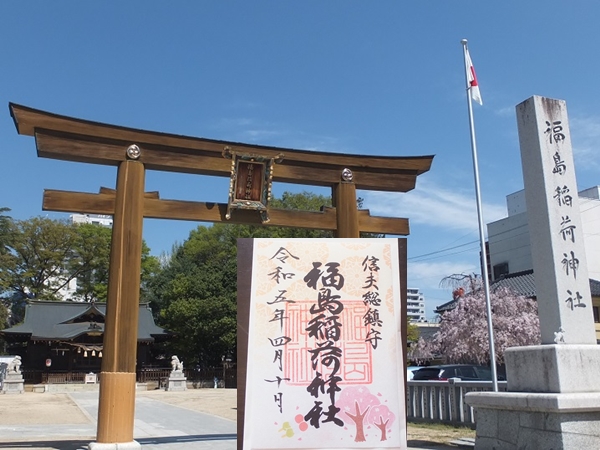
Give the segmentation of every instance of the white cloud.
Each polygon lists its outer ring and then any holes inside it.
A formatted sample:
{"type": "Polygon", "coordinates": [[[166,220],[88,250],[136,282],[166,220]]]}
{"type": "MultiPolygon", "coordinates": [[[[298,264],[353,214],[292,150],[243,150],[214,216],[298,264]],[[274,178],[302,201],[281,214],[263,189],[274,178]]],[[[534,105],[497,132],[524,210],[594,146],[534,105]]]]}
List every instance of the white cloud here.
{"type": "Polygon", "coordinates": [[[263,128],[256,128],[252,129],[241,130],[242,135],[245,136],[247,141],[253,142],[269,140],[272,140],[279,137],[283,135],[283,133],[279,131],[275,130],[271,130],[263,128]]]}
{"type": "Polygon", "coordinates": [[[275,124],[267,122],[261,122],[251,118],[245,117],[239,117],[237,118],[222,118],[212,123],[211,128],[229,136],[228,140],[236,140],[248,142],[282,140],[280,139],[287,134],[283,131],[275,124]]]}
{"type": "Polygon", "coordinates": [[[324,151],[332,153],[354,153],[354,150],[343,144],[338,137],[310,134],[290,128],[283,124],[246,117],[230,118],[223,118],[213,121],[210,126],[220,135],[227,135],[226,140],[289,148],[318,151],[324,151]]]}
{"type": "Polygon", "coordinates": [[[438,262],[414,262],[408,261],[407,274],[408,287],[414,288],[418,288],[424,295],[426,307],[426,317],[433,320],[435,317],[434,311],[436,307],[451,300],[452,299],[451,290],[438,287],[440,282],[445,276],[462,273],[466,274],[479,272],[479,270],[470,263],[444,261],[438,262]]]}
{"type": "MultiPolygon", "coordinates": [[[[469,231],[478,230],[478,225],[475,195],[461,188],[443,188],[430,181],[420,179],[416,190],[406,193],[378,192],[368,192],[364,194],[365,205],[373,215],[399,216],[408,217],[412,223],[420,224],[452,230],[469,231]]],[[[507,216],[506,206],[497,204],[483,203],[482,208],[485,224],[507,216]]]]}
{"type": "Polygon", "coordinates": [[[263,106],[262,104],[257,102],[237,100],[238,101],[233,101],[227,105],[227,107],[233,110],[238,110],[242,109],[251,110],[261,109],[263,106]]]}
{"type": "Polygon", "coordinates": [[[513,106],[508,106],[510,107],[505,107],[499,108],[495,110],[495,114],[502,117],[514,117],[516,113],[515,112],[515,107],[513,106]]]}
{"type": "MultiPolygon", "coordinates": [[[[439,283],[444,277],[454,274],[480,273],[479,262],[479,243],[473,243],[466,246],[462,245],[454,251],[442,252],[441,235],[445,236],[444,241],[452,234],[461,235],[468,234],[471,239],[477,239],[478,229],[475,195],[466,188],[442,188],[438,184],[427,179],[419,179],[417,188],[409,193],[364,192],[365,206],[375,215],[408,217],[412,225],[426,226],[434,228],[433,232],[423,230],[428,237],[427,248],[433,247],[433,251],[440,253],[413,262],[409,257],[407,268],[407,279],[409,286],[418,288],[425,294],[429,318],[434,307],[451,299],[451,293],[446,289],[439,289],[439,283]],[[439,236],[439,242],[437,246],[435,240],[439,236]]],[[[506,216],[506,209],[504,205],[485,203],[483,207],[484,220],[488,223],[506,216]]],[[[458,238],[455,242],[464,241],[458,238]]]]}
{"type": "Polygon", "coordinates": [[[570,119],[570,126],[573,143],[573,151],[575,156],[578,160],[578,168],[586,169],[598,169],[600,166],[600,161],[598,157],[598,150],[600,139],[600,118],[592,116],[584,118],[574,118],[570,119]]]}
{"type": "Polygon", "coordinates": [[[450,275],[457,274],[479,272],[477,268],[474,267],[472,263],[464,262],[453,262],[449,261],[431,262],[414,262],[408,261],[407,270],[407,275],[409,284],[414,284],[424,288],[437,289],[442,278],[450,275]]]}
{"type": "Polygon", "coordinates": [[[222,118],[213,122],[211,126],[216,129],[224,129],[226,130],[235,129],[239,127],[244,127],[251,126],[255,124],[254,120],[250,118],[239,117],[237,118],[222,118]]]}

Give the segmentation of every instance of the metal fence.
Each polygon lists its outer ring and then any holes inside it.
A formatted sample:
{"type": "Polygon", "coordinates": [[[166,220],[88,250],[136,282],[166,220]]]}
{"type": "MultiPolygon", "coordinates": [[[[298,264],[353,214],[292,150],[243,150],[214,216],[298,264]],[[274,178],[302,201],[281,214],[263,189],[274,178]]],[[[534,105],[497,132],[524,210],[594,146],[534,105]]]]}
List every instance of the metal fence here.
{"type": "Polygon", "coordinates": [[[22,369],[22,374],[24,379],[24,383],[27,384],[39,384],[43,382],[43,379],[45,372],[40,370],[34,370],[22,369]]]}
{"type": "MultiPolygon", "coordinates": [[[[216,383],[218,388],[237,388],[237,369],[233,367],[224,369],[220,368],[190,369],[184,369],[184,373],[188,383],[191,383],[194,388],[214,388],[216,383]]],[[[171,369],[159,368],[145,368],[138,372],[137,381],[141,383],[153,382],[157,382],[159,386],[163,386],[171,373],[171,369]]]]}
{"type": "MultiPolygon", "coordinates": [[[[475,419],[473,408],[466,404],[465,399],[466,393],[476,391],[493,391],[493,385],[491,381],[457,381],[452,379],[448,381],[407,381],[407,420],[415,422],[433,422],[474,427],[475,419]]],[[[506,391],[506,381],[498,382],[498,390],[506,391]]]]}
{"type": "MultiPolygon", "coordinates": [[[[84,383],[88,374],[87,372],[62,371],[52,371],[54,372],[39,370],[22,370],[22,374],[25,384],[67,384],[84,383]]],[[[99,374],[96,375],[99,379],[99,374]]]]}

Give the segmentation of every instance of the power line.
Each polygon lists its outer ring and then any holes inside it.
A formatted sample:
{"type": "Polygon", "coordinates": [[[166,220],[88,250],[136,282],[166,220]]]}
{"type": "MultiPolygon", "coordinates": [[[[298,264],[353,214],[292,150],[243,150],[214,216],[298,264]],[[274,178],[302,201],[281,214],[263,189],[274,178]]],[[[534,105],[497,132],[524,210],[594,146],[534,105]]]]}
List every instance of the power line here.
{"type": "Polygon", "coordinates": [[[441,253],[444,252],[469,245],[480,242],[477,240],[473,241],[471,241],[466,243],[455,246],[440,250],[421,255],[415,256],[406,259],[411,260],[416,259],[441,253]]]}
{"type": "Polygon", "coordinates": [[[419,262],[428,261],[433,259],[437,259],[441,258],[455,255],[472,251],[476,250],[480,250],[478,246],[474,247],[468,248],[467,249],[451,253],[444,254],[436,256],[432,256],[427,258],[421,259],[417,261],[412,261],[415,262],[419,262]]]}
{"type": "MultiPolygon", "coordinates": [[[[456,252],[445,255],[440,255],[441,254],[452,250],[476,243],[479,243],[479,240],[475,240],[459,245],[446,248],[428,253],[407,258],[408,261],[419,262],[426,260],[435,259],[445,256],[450,256],[466,252],[475,249],[473,248],[464,250],[460,252],[456,252]],[[423,259],[424,257],[439,255],[434,258],[423,259]]],[[[514,239],[529,233],[529,229],[527,231],[501,239],[494,240],[493,244],[497,244],[505,241],[514,239]]],[[[515,229],[502,231],[495,236],[498,236],[513,232],[515,229]]],[[[583,210],[582,213],[600,207],[600,204],[596,204],[590,208],[583,210]]],[[[597,199],[587,199],[582,201],[580,205],[587,203],[597,199]]],[[[600,233],[590,233],[587,235],[592,236],[600,234],[600,233]]],[[[526,223],[520,227],[527,227],[526,223]]],[[[489,236],[488,238],[488,244],[489,242],[489,236]]]]}

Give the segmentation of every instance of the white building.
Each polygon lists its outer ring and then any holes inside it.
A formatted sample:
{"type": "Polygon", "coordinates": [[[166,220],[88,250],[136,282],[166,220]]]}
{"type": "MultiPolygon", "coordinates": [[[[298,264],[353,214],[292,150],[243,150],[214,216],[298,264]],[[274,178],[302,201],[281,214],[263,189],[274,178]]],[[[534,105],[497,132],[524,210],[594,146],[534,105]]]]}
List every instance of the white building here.
{"type": "Polygon", "coordinates": [[[75,296],[77,288],[77,279],[75,278],[70,280],[67,284],[57,291],[56,294],[63,300],[75,300],[75,296]]]}
{"type": "Polygon", "coordinates": [[[420,292],[418,288],[407,288],[407,315],[411,322],[426,322],[425,307],[425,302],[424,295],[420,292]]]}
{"type": "Polygon", "coordinates": [[[77,224],[90,224],[101,225],[107,227],[112,227],[113,223],[113,218],[109,215],[85,214],[72,214],[70,216],[72,223],[77,224]]]}
{"type": "MultiPolygon", "coordinates": [[[[502,275],[520,272],[533,269],[527,215],[524,190],[506,196],[508,217],[488,224],[488,242],[489,246],[490,276],[492,280],[498,280],[502,275]]],[[[573,196],[572,202],[579,202],[585,244],[589,278],[600,281],[600,185],[584,190],[573,196]]]]}

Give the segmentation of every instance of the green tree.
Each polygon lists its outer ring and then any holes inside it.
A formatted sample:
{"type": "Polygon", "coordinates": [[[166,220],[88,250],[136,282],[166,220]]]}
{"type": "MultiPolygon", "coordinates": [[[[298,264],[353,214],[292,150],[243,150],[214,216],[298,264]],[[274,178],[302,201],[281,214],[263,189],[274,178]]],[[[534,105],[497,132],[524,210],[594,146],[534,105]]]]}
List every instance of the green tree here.
{"type": "Polygon", "coordinates": [[[77,237],[76,252],[76,257],[69,263],[70,267],[78,272],[77,279],[77,286],[75,294],[75,298],[82,301],[105,301],[107,297],[107,291],[112,230],[106,227],[94,224],[78,224],[75,228],[77,237]]]}
{"type": "Polygon", "coordinates": [[[140,303],[145,303],[150,302],[149,286],[151,281],[160,271],[160,261],[158,257],[150,255],[151,250],[146,243],[144,239],[142,242],[141,276],[140,285],[140,303]]]}
{"type": "Polygon", "coordinates": [[[410,343],[415,343],[419,340],[420,334],[418,326],[410,321],[410,317],[407,320],[407,342],[410,343]]]}
{"type": "MultiPolygon", "coordinates": [[[[71,269],[77,273],[77,285],[75,299],[83,301],[94,301],[103,302],[107,300],[112,232],[110,228],[95,224],[76,224],[75,229],[78,239],[76,249],[76,256],[70,263],[71,269]]],[[[160,264],[158,258],[150,255],[150,250],[145,241],[142,241],[141,277],[140,282],[140,301],[144,302],[146,298],[146,287],[149,281],[159,269],[160,264]]]]}
{"type": "MultiPolygon", "coordinates": [[[[40,217],[19,221],[9,221],[7,226],[5,251],[0,254],[0,288],[11,293],[18,299],[33,298],[43,300],[61,300],[106,301],[109,270],[112,229],[94,224],[73,224],[63,220],[56,220],[40,217]],[[61,291],[74,279],[78,283],[73,298],[66,299],[61,291]]],[[[159,268],[158,258],[150,256],[150,250],[144,241],[142,247],[142,274],[140,282],[142,293],[140,298],[145,298],[145,287],[148,281],[159,268]]]]}
{"type": "Polygon", "coordinates": [[[169,262],[159,274],[150,281],[153,311],[161,310],[158,318],[160,324],[176,334],[169,344],[169,351],[177,355],[189,365],[217,365],[223,356],[232,356],[235,350],[236,334],[236,282],[237,278],[236,257],[236,239],[230,226],[219,224],[210,227],[200,226],[190,233],[189,239],[176,249],[169,262]]]}
{"type": "MultiPolygon", "coordinates": [[[[12,218],[3,214],[11,210],[9,208],[1,207],[0,210],[0,267],[2,267],[2,262],[9,251],[9,232],[12,218]]],[[[0,329],[5,328],[8,324],[10,301],[5,295],[4,289],[2,284],[0,284],[0,329]]],[[[4,344],[0,341],[0,350],[4,344]]]]}
{"type": "MultiPolygon", "coordinates": [[[[168,345],[167,351],[177,355],[189,365],[199,364],[207,366],[220,364],[222,356],[235,358],[237,325],[237,238],[290,238],[311,238],[332,237],[331,232],[319,230],[238,225],[217,223],[209,227],[201,226],[191,232],[189,238],[181,245],[175,246],[169,260],[149,282],[149,296],[160,325],[176,334],[168,345]]],[[[279,199],[274,199],[270,206],[278,208],[318,211],[323,206],[331,205],[331,200],[323,196],[307,193],[294,194],[287,192],[279,199]]]]}
{"type": "Polygon", "coordinates": [[[10,209],[5,207],[0,207],[0,256],[4,254],[8,253],[9,238],[9,234],[10,226],[12,219],[8,216],[4,215],[4,213],[10,211],[10,209]]]}
{"type": "Polygon", "coordinates": [[[64,221],[57,221],[42,217],[38,217],[27,220],[10,222],[8,232],[8,252],[2,256],[0,271],[0,286],[22,298],[35,298],[47,300],[59,300],[59,290],[63,288],[77,275],[68,264],[74,259],[77,241],[77,236],[73,227],[64,221]]]}

